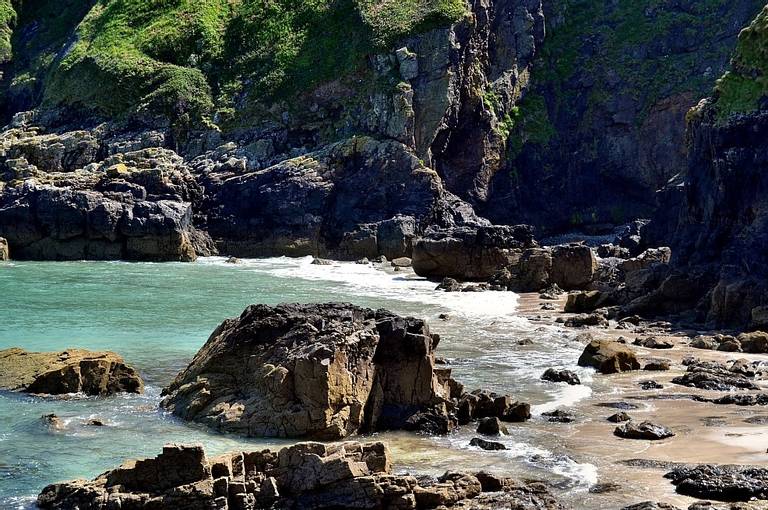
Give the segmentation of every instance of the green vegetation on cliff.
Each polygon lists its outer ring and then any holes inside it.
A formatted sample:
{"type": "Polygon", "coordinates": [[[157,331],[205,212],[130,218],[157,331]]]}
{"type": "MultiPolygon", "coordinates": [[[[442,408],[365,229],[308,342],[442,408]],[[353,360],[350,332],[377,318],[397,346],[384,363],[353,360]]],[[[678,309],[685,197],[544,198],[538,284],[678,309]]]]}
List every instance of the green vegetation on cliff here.
{"type": "Polygon", "coordinates": [[[16,13],[12,4],[11,0],[0,0],[0,64],[7,62],[11,57],[11,40],[12,30],[16,20],[16,13]]]}
{"type": "MultiPolygon", "coordinates": [[[[42,98],[46,105],[70,105],[87,108],[109,117],[129,114],[158,115],[195,120],[210,117],[215,111],[231,109],[235,103],[282,97],[309,89],[320,82],[345,76],[364,63],[366,55],[387,48],[398,39],[439,26],[446,26],[461,19],[467,10],[463,0],[98,0],[79,23],[69,41],[60,41],[46,67],[46,83],[42,98]]],[[[60,3],[55,0],[38,0],[23,4],[21,18],[27,9],[53,8],[60,3]]],[[[6,15],[7,0],[0,1],[0,27],[11,25],[12,8],[6,15]]],[[[56,25],[67,26],[63,20],[42,19],[43,30],[50,32],[56,25]]],[[[39,77],[42,63],[32,63],[26,73],[39,77]]]]}
{"type": "Polygon", "coordinates": [[[718,118],[723,119],[734,113],[744,113],[752,111],[758,108],[768,95],[768,6],[766,6],[753,22],[740,33],[736,50],[731,63],[731,68],[717,83],[715,89],[715,106],[718,118]]]}

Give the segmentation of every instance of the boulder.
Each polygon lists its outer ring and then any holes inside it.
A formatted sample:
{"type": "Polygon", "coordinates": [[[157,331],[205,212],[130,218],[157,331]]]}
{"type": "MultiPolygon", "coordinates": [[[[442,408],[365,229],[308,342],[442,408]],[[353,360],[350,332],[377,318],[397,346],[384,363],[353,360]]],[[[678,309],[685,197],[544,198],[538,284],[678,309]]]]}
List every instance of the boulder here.
{"type": "Polygon", "coordinates": [[[682,466],[674,469],[665,475],[676,487],[678,493],[689,496],[731,502],[745,502],[753,500],[768,500],[768,468],[753,466],[708,465],[682,466]]]}
{"type": "Polygon", "coordinates": [[[565,313],[581,313],[590,312],[600,307],[600,303],[603,296],[601,292],[597,291],[581,291],[579,292],[573,292],[568,294],[566,303],[564,309],[565,313]]]}
{"type": "Polygon", "coordinates": [[[757,390],[761,388],[751,380],[740,373],[729,370],[725,365],[714,362],[697,362],[688,366],[686,373],[682,376],[671,379],[673,383],[685,386],[709,390],[728,391],[736,389],[757,390]]]}
{"type": "Polygon", "coordinates": [[[615,423],[619,423],[626,422],[631,420],[631,418],[627,413],[623,412],[619,412],[612,415],[607,418],[608,421],[615,423]]]}
{"type": "Polygon", "coordinates": [[[714,350],[718,348],[719,343],[711,337],[700,335],[691,340],[690,347],[694,348],[706,350],[714,350]]]}
{"type": "Polygon", "coordinates": [[[666,371],[670,370],[671,366],[669,360],[661,359],[648,359],[642,370],[649,371],[666,371]]]}
{"type": "Polygon", "coordinates": [[[460,292],[462,289],[462,284],[456,280],[452,278],[444,278],[438,286],[437,286],[435,290],[442,290],[446,292],[460,292]]]}
{"type": "Polygon", "coordinates": [[[484,390],[475,390],[470,393],[462,393],[457,403],[457,416],[460,424],[466,424],[473,420],[489,417],[495,417],[505,422],[523,422],[531,419],[530,404],[517,401],[508,395],[502,395],[484,390]]]}
{"type": "Polygon", "coordinates": [[[183,419],[203,423],[217,430],[251,436],[288,437],[307,437],[321,439],[337,439],[361,432],[388,429],[414,428],[420,424],[450,430],[452,421],[446,407],[450,405],[449,368],[435,369],[434,351],[439,340],[422,320],[397,316],[384,310],[375,311],[346,304],[251,305],[237,318],[226,320],[216,329],[188,367],[164,390],[161,406],[183,419]]]}
{"type": "Polygon", "coordinates": [[[562,369],[559,370],[552,368],[546,370],[544,374],[541,377],[542,380],[553,382],[564,382],[570,385],[579,385],[581,382],[577,374],[573,371],[562,369]]]}
{"type": "Polygon", "coordinates": [[[633,344],[642,347],[652,349],[670,349],[674,347],[674,343],[669,340],[661,339],[654,336],[642,338],[636,338],[633,344]]]}
{"type": "Polygon", "coordinates": [[[516,226],[483,226],[475,228],[467,227],[429,231],[414,241],[412,261],[413,268],[417,275],[433,278],[451,277],[461,280],[487,280],[502,268],[516,264],[524,248],[535,246],[531,227],[524,225],[516,226]]]}
{"type": "Polygon", "coordinates": [[[768,333],[760,331],[754,331],[756,332],[744,333],[739,335],[738,339],[742,352],[757,354],[764,354],[768,353],[768,333]]]}
{"type": "Polygon", "coordinates": [[[6,261],[10,259],[10,254],[7,240],[4,238],[0,237],[0,261],[6,261]]]}
{"type": "Polygon", "coordinates": [[[603,374],[610,374],[632,370],[639,370],[640,364],[633,350],[623,344],[602,340],[593,339],[585,348],[578,361],[579,366],[593,367],[603,374]]]}
{"type": "Polygon", "coordinates": [[[605,316],[601,313],[594,312],[589,314],[581,314],[570,317],[563,322],[566,327],[587,327],[592,326],[602,328],[608,328],[609,323],[605,316]]]}
{"type": "Polygon", "coordinates": [[[668,428],[648,421],[638,422],[630,421],[618,426],[614,431],[614,434],[619,437],[629,439],[654,440],[660,440],[676,435],[668,428]]]}
{"type": "Polygon", "coordinates": [[[497,436],[502,434],[507,435],[509,433],[505,425],[496,417],[486,417],[479,420],[476,432],[480,434],[493,436],[497,436]]]}
{"type": "Polygon", "coordinates": [[[392,260],[391,261],[391,266],[395,267],[399,267],[403,268],[407,267],[411,267],[412,263],[411,259],[407,257],[399,257],[392,260]]]}
{"type": "Polygon", "coordinates": [[[125,364],[123,358],[113,352],[95,352],[75,349],[61,352],[28,352],[17,347],[0,351],[0,389],[40,394],[57,395],[71,393],[82,393],[95,396],[104,396],[122,392],[139,393],[143,392],[143,381],[135,369],[125,364]]]}
{"type": "Polygon", "coordinates": [[[550,282],[556,284],[560,287],[566,290],[582,289],[591,284],[598,267],[597,260],[594,253],[588,246],[580,244],[572,244],[568,245],[557,246],[552,249],[552,267],[550,275],[550,282]]]}
{"type": "Polygon", "coordinates": [[[339,508],[413,510],[441,507],[486,509],[497,508],[535,508],[545,510],[559,510],[563,508],[540,484],[526,483],[486,473],[473,474],[449,472],[438,478],[393,474],[391,454],[383,442],[330,444],[301,443],[275,451],[268,450],[239,452],[208,458],[201,446],[167,445],[156,458],[130,461],[89,481],[79,480],[49,485],[38,495],[37,504],[42,510],[65,510],[76,508],[99,510],[118,508],[137,510],[171,509],[204,510],[215,508],[254,510],[262,508],[321,509],[339,508]]]}
{"type": "Polygon", "coordinates": [[[657,264],[669,264],[671,257],[671,250],[667,247],[662,247],[660,248],[652,248],[648,249],[638,256],[623,261],[619,264],[619,268],[626,273],[629,273],[650,268],[657,264]]]}

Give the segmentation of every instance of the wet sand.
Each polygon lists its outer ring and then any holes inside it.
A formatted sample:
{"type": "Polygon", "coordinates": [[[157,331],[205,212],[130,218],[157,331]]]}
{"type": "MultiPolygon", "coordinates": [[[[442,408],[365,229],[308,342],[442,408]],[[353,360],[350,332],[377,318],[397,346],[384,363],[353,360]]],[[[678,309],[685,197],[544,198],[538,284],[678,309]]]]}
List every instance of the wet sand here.
{"type": "MultiPolygon", "coordinates": [[[[564,448],[579,462],[588,462],[596,465],[599,484],[615,484],[615,490],[604,493],[576,495],[570,502],[580,506],[599,508],[618,508],[629,503],[649,500],[666,502],[684,508],[697,500],[676,494],[673,485],[662,476],[669,470],[669,466],[651,467],[628,466],[622,462],[632,459],[662,462],[768,465],[768,406],[747,407],[696,402],[684,396],[698,394],[710,397],[722,396],[723,392],[701,390],[674,384],[670,380],[686,371],[681,361],[687,356],[722,362],[741,358],[768,362],[768,355],[760,355],[703,350],[689,347],[689,336],[672,332],[647,331],[641,334],[633,330],[615,329],[614,323],[610,329],[583,328],[597,338],[616,339],[623,336],[631,343],[638,336],[653,336],[672,340],[676,346],[671,349],[649,349],[632,346],[641,362],[655,357],[671,361],[671,370],[662,372],[636,371],[613,375],[595,375],[592,395],[568,409],[578,417],[574,424],[542,424],[558,430],[558,435],[564,439],[564,448]],[[676,436],[660,441],[649,441],[622,439],[612,435],[616,424],[606,421],[607,417],[620,410],[598,406],[598,404],[626,402],[639,408],[625,410],[635,421],[649,420],[671,428],[676,436]],[[658,390],[642,390],[638,383],[644,380],[654,380],[665,387],[658,390]],[[749,423],[745,419],[764,416],[765,422],[749,423]]],[[[522,294],[520,301],[520,314],[534,321],[552,324],[557,318],[571,316],[562,312],[565,296],[556,301],[541,301],[537,294],[522,294]],[[540,310],[544,302],[555,303],[556,311],[540,310]]],[[[764,391],[768,387],[767,381],[758,381],[764,391]]],[[[754,508],[768,508],[764,502],[754,508]]]]}

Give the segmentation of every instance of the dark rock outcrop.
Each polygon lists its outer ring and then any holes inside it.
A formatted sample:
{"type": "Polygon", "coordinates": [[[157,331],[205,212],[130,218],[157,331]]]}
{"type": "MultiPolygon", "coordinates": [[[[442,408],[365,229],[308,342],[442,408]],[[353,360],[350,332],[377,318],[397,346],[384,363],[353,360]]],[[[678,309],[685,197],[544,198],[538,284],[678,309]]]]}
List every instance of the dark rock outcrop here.
{"type": "Polygon", "coordinates": [[[83,393],[87,395],[104,396],[122,392],[139,393],[143,392],[143,382],[136,370],[126,364],[120,356],[111,352],[95,352],[74,349],[62,352],[28,352],[18,348],[12,348],[0,351],[0,389],[32,393],[57,395],[71,393],[83,393]]]}
{"type": "Polygon", "coordinates": [[[676,487],[677,492],[689,496],[724,501],[749,501],[753,499],[764,500],[768,499],[768,469],[760,467],[740,466],[705,465],[685,466],[676,468],[665,475],[676,487]]]}
{"type": "Polygon", "coordinates": [[[564,382],[570,385],[579,385],[581,382],[577,374],[573,371],[562,369],[559,370],[551,368],[545,371],[541,378],[543,380],[553,382],[564,382]]]}
{"type": "Polygon", "coordinates": [[[208,459],[201,446],[167,445],[156,458],[131,461],[90,481],[78,480],[51,485],[43,489],[36,503],[44,510],[64,510],[74,508],[101,510],[119,508],[140,510],[163,509],[207,510],[212,508],[250,510],[265,508],[303,509],[364,508],[415,510],[444,507],[484,510],[505,507],[535,510],[559,510],[563,508],[540,484],[529,484],[485,473],[470,474],[450,472],[438,478],[393,475],[391,455],[383,443],[364,443],[351,442],[335,444],[302,443],[277,451],[239,452],[208,459]]]}
{"type": "Polygon", "coordinates": [[[359,432],[395,428],[435,427],[435,419],[444,433],[451,429],[449,369],[435,369],[434,351],[439,340],[422,320],[401,317],[383,310],[376,311],[343,304],[250,306],[238,318],[226,320],[216,329],[191,363],[164,392],[162,407],[185,419],[203,423],[218,430],[253,436],[300,437],[337,439],[359,432]]]}
{"type": "Polygon", "coordinates": [[[530,226],[521,225],[513,227],[497,226],[489,226],[474,228],[458,228],[447,230],[431,230],[414,242],[412,261],[414,271],[419,275],[434,278],[452,277],[461,280],[486,280],[503,268],[518,263],[524,249],[536,245],[530,226]]]}
{"type": "Polygon", "coordinates": [[[714,362],[698,362],[688,366],[686,373],[682,376],[674,378],[672,382],[680,385],[709,390],[728,391],[736,389],[753,390],[757,390],[761,388],[747,377],[740,373],[731,370],[722,364],[714,362]]]}

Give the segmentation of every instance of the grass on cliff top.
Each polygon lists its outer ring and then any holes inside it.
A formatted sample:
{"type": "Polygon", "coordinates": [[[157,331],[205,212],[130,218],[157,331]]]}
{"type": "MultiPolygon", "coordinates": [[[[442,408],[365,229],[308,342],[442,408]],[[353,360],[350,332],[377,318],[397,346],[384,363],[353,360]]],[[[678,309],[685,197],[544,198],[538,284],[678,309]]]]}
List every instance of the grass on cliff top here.
{"type": "Polygon", "coordinates": [[[717,118],[723,120],[735,113],[745,113],[756,110],[768,96],[768,6],[766,6],[753,22],[740,33],[737,46],[731,64],[731,69],[717,83],[715,89],[715,108],[717,118]]]}
{"type": "Polygon", "coordinates": [[[173,117],[203,118],[210,115],[216,107],[233,103],[246,92],[250,98],[269,100],[288,96],[324,81],[341,77],[364,63],[367,54],[387,48],[400,38],[439,26],[446,26],[461,19],[466,13],[465,0],[99,0],[77,29],[78,39],[54,71],[44,99],[50,104],[81,105],[111,116],[137,111],[156,112],[173,117]]]}

